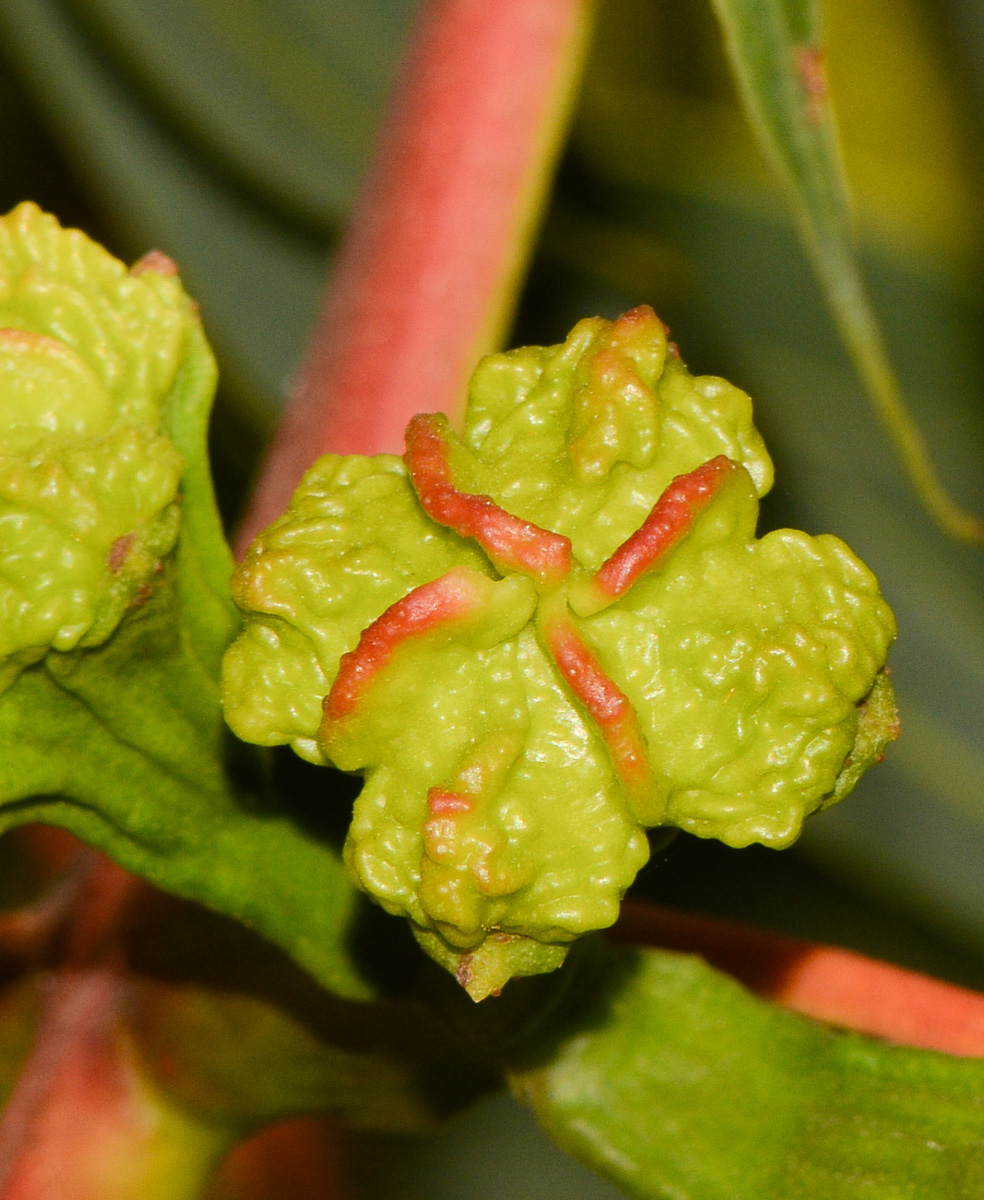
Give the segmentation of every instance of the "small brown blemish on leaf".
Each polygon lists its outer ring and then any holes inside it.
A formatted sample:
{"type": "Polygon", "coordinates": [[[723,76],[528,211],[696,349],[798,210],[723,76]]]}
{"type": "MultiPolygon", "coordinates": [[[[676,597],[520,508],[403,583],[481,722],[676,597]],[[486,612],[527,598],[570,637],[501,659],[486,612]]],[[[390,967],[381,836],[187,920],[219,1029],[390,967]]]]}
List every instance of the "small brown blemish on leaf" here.
{"type": "Polygon", "coordinates": [[[463,988],[467,989],[475,976],[471,968],[473,956],[470,954],[465,954],[461,956],[456,974],[457,981],[463,988]]]}
{"type": "Polygon", "coordinates": [[[146,604],[153,594],[153,590],[149,583],[144,582],[141,586],[136,595],[129,605],[130,608],[138,608],[146,604]]]}
{"type": "Polygon", "coordinates": [[[805,93],[807,118],[812,125],[819,124],[823,116],[828,91],[823,52],[818,46],[802,46],[796,50],[796,66],[798,75],[805,93]]]}
{"type": "Polygon", "coordinates": [[[136,533],[132,532],[117,538],[110,548],[108,556],[108,566],[111,573],[118,574],[125,562],[131,548],[136,538],[136,533]]]}
{"type": "Polygon", "coordinates": [[[143,256],[130,268],[130,275],[137,276],[150,272],[166,276],[173,276],[178,274],[178,266],[170,257],[157,250],[151,250],[143,256]]]}

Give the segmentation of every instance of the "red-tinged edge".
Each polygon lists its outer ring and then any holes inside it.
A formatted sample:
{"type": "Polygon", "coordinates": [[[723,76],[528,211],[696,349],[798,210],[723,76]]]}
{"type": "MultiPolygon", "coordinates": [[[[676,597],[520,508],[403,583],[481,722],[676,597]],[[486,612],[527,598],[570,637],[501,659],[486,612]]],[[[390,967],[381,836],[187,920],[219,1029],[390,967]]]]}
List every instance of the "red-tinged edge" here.
{"type": "Polygon", "coordinates": [[[409,423],[406,432],[406,461],[411,481],[422,506],[431,519],[453,529],[464,537],[476,539],[499,569],[527,574],[545,586],[558,584],[569,574],[573,561],[570,539],[509,513],[487,496],[467,493],[455,488],[451,478],[446,418],[438,414],[416,414],[409,423]]]}
{"type": "Polygon", "coordinates": [[[389,663],[399,646],[445,625],[467,619],[481,609],[486,600],[476,585],[482,577],[466,568],[455,568],[442,576],[416,588],[388,608],[363,631],[356,649],[342,655],[338,673],[327,696],[323,700],[324,719],[329,725],[351,716],[357,709],[365,691],[379,671],[389,663]]]}
{"type": "Polygon", "coordinates": [[[242,553],[256,533],[282,513],[304,471],[320,453],[397,453],[405,423],[414,413],[437,408],[456,415],[463,407],[468,379],[481,355],[495,348],[508,324],[534,224],[547,190],[582,62],[590,14],[589,0],[426,0],[421,9],[387,113],[374,161],[332,274],[331,288],[237,543],[242,553]]]}
{"type": "Polygon", "coordinates": [[[479,800],[478,796],[457,790],[436,786],[429,789],[427,793],[427,817],[422,828],[425,852],[432,861],[438,862],[443,858],[441,844],[449,837],[454,837],[454,829],[458,821],[474,810],[479,800]]]}
{"type": "Polygon", "coordinates": [[[130,274],[135,277],[147,273],[153,273],[165,276],[176,276],[179,272],[178,266],[169,256],[158,250],[151,250],[143,255],[130,269],[130,274]]]}
{"type": "Polygon", "coordinates": [[[593,603],[589,603],[590,608],[597,610],[624,595],[643,574],[656,568],[670,551],[689,533],[696,520],[738,468],[738,464],[723,455],[719,455],[688,473],[675,477],[662,493],[641,527],[616,549],[587,584],[593,603]]]}
{"type": "Polygon", "coordinates": [[[570,618],[552,606],[540,621],[540,632],[546,648],[568,686],[599,730],[610,755],[614,769],[627,794],[638,819],[647,824],[656,824],[662,815],[654,802],[658,795],[649,762],[648,748],[632,703],[606,673],[570,618]]]}
{"type": "Polygon", "coordinates": [[[620,918],[608,935],[620,942],[699,954],[713,966],[735,977],[752,991],[788,1009],[830,1024],[907,1045],[961,1056],[984,1057],[984,995],[844,949],[797,940],[718,920],[631,901],[623,903],[620,918]]]}

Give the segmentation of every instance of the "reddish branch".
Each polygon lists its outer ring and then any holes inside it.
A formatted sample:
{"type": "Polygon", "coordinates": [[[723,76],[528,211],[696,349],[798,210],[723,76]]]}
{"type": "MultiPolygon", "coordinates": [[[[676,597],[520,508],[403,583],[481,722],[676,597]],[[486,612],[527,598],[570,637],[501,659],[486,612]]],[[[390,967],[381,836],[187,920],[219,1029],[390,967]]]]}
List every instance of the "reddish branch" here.
{"type": "Polygon", "coordinates": [[[345,1174],[345,1156],[337,1129],[329,1120],[306,1118],[279,1122],[264,1129],[239,1145],[222,1165],[202,1200],[342,1200],[351,1193],[343,1181],[345,1174]]]}
{"type": "MultiPolygon", "coordinates": [[[[134,1136],[133,1085],[130,1068],[118,1043],[119,1008],[124,986],[116,931],[132,890],[142,885],[107,860],[91,852],[80,857],[73,879],[62,885],[41,908],[51,910],[53,899],[73,892],[74,906],[60,911],[61,921],[50,924],[44,944],[38,945],[39,969],[55,936],[62,944],[54,966],[39,977],[45,982],[36,1039],[5,1108],[0,1126],[0,1192],[5,1200],[28,1200],[65,1195],[65,1172],[70,1172],[76,1200],[102,1200],[96,1180],[114,1173],[108,1166],[114,1155],[128,1148],[134,1136]]],[[[107,1187],[105,1200],[114,1193],[107,1187]]]]}
{"type": "Polygon", "coordinates": [[[319,453],[398,453],[408,419],[420,411],[458,412],[478,356],[494,348],[507,322],[527,250],[528,234],[547,184],[585,34],[585,0],[427,0],[388,111],[367,183],[333,272],[330,291],[242,533],[242,545],[284,509],[301,475],[319,453]]]}
{"type": "Polygon", "coordinates": [[[801,941],[717,920],[627,901],[611,934],[616,940],[700,954],[712,965],[736,977],[751,990],[787,1008],[841,1027],[913,1046],[967,1056],[984,1056],[984,995],[839,948],[801,941]]]}

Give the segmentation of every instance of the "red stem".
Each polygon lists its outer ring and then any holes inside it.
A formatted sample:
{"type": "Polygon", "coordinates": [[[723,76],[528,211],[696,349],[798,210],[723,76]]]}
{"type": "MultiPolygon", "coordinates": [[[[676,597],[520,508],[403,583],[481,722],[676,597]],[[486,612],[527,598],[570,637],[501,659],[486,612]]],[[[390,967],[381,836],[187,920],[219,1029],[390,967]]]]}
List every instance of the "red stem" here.
{"type": "Polygon", "coordinates": [[[750,989],[784,1007],[839,1026],[913,1046],[967,1056],[984,1056],[984,995],[843,949],[792,939],[725,922],[627,901],[611,934],[616,940],[700,954],[712,965],[736,977],[750,989]]]}
{"type": "Polygon", "coordinates": [[[241,546],[284,510],[301,475],[320,453],[399,453],[407,420],[418,411],[458,412],[478,357],[495,347],[509,317],[533,220],[547,184],[569,100],[586,22],[584,0],[425,0],[391,103],[368,179],[334,269],[330,292],[242,531],[241,546]]]}

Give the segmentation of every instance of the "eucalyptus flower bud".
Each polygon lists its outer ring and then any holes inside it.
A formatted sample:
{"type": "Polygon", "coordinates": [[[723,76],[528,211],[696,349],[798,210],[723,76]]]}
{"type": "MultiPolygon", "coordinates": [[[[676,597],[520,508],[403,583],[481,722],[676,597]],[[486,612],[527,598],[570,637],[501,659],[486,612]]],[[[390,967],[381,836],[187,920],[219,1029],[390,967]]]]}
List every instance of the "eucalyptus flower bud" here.
{"type": "Polygon", "coordinates": [[[389,912],[407,916],[423,946],[479,1000],[513,976],[552,969],[578,935],[613,924],[622,896],[649,855],[646,828],[669,824],[738,847],[756,841],[780,848],[795,840],[805,816],[843,796],[896,731],[894,703],[882,670],[896,625],[872,575],[839,539],[780,530],[755,539],[758,499],[771,485],[772,468],[744,394],[721,379],[690,376],[651,309],[639,307],[616,321],[584,320],[561,346],[518,350],[485,358],[473,378],[462,438],[438,415],[419,415],[408,426],[406,458],[322,458],[306,475],[285,515],[256,539],[233,583],[246,625],[224,662],[227,719],[239,736],[263,744],[291,743],[303,757],[364,774],[345,857],[356,880],[389,912]]]}
{"type": "Polygon", "coordinates": [[[193,311],[168,258],[151,254],[131,271],[79,231],[62,229],[54,218],[26,202],[0,220],[0,689],[9,687],[22,670],[52,651],[66,654],[101,644],[113,633],[128,608],[143,603],[179,530],[181,457],[164,432],[170,396],[182,368],[193,311]]]}

